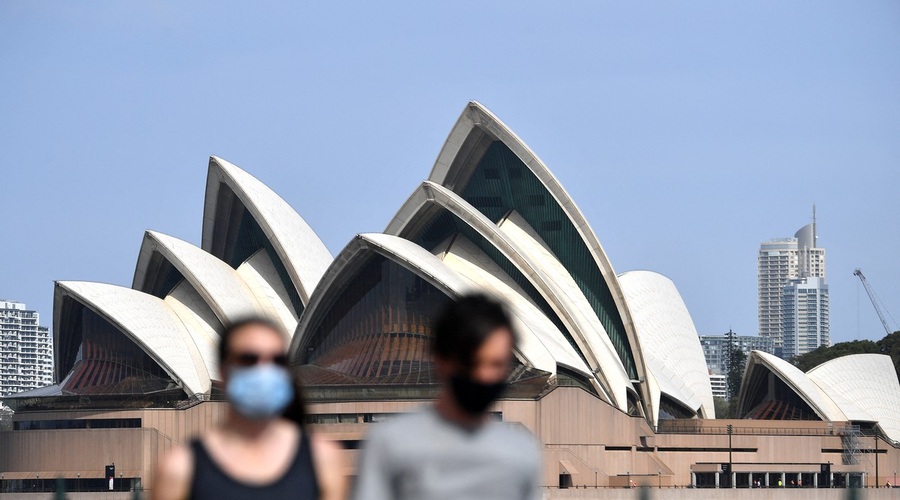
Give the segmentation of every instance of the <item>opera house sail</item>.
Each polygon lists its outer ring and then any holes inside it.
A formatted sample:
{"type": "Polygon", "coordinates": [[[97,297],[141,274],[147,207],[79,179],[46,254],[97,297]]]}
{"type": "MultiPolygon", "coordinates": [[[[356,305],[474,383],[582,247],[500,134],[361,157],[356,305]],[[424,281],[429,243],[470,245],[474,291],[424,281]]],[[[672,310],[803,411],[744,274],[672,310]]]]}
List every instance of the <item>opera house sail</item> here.
{"type": "Polygon", "coordinates": [[[900,442],[900,383],[890,356],[878,354],[859,354],[843,356],[823,363],[804,373],[789,363],[772,355],[758,351],[753,351],[748,362],[739,397],[741,417],[759,420],[818,420],[832,422],[848,421],[883,435],[894,442],[900,442]]]}

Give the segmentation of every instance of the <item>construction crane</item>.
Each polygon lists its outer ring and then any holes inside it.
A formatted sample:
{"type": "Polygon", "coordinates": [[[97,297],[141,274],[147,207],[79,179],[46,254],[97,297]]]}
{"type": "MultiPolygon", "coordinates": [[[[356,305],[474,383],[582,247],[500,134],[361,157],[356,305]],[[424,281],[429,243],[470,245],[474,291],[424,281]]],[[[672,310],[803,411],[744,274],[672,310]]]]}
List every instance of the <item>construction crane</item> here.
{"type": "Polygon", "coordinates": [[[889,336],[892,332],[890,328],[874,292],[860,268],[856,268],[853,274],[859,278],[865,288],[867,293],[886,332],[889,336]]]}

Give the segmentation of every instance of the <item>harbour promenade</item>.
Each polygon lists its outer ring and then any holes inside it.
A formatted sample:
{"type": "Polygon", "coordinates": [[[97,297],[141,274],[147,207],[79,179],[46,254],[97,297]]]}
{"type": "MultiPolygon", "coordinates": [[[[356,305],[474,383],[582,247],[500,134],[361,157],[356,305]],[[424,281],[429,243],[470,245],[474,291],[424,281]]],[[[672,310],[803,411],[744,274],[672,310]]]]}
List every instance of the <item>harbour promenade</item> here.
{"type": "MultiPolygon", "coordinates": [[[[844,489],[678,489],[671,488],[622,489],[543,489],[543,500],[707,500],[852,500],[879,500],[900,499],[900,489],[874,488],[854,490],[844,489]]],[[[72,500],[131,500],[148,498],[150,495],[131,492],[82,492],[78,493],[66,493],[65,498],[72,500]]],[[[40,500],[57,498],[54,493],[0,493],[0,500],[40,500]]]]}
{"type": "Polygon", "coordinates": [[[637,488],[632,490],[622,489],[587,489],[544,490],[544,500],[566,500],[570,499],[597,500],[717,500],[721,499],[736,500],[875,500],[900,499],[900,488],[891,489],[883,488],[855,489],[780,489],[776,488],[766,489],[713,489],[637,488]]]}

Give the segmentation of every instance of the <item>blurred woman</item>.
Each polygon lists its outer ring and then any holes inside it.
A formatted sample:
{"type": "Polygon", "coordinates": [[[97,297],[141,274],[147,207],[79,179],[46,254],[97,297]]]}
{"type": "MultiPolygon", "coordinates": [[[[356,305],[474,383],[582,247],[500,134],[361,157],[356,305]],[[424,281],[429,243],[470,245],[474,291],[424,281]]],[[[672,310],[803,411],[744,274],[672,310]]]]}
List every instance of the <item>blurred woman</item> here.
{"type": "Polygon", "coordinates": [[[304,413],[300,390],[288,369],[287,338],[276,325],[264,319],[252,318],[230,325],[222,334],[219,347],[220,370],[229,404],[225,422],[184,447],[178,447],[164,456],[157,469],[151,497],[158,500],[205,499],[225,500],[250,498],[257,499],[342,499],[345,495],[345,482],[336,445],[305,431],[303,423],[304,413]]]}

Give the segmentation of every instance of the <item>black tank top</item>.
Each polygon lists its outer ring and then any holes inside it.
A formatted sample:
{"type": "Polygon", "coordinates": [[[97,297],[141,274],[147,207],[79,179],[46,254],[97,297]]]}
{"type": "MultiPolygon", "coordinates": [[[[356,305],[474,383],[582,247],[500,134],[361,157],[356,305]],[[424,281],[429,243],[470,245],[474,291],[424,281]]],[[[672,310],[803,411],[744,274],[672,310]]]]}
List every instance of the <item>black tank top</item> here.
{"type": "Polygon", "coordinates": [[[196,500],[281,499],[317,499],[320,493],[312,459],[308,436],[301,433],[300,441],[294,460],[283,476],[268,484],[258,485],[244,483],[231,478],[211,457],[200,440],[196,439],[190,442],[194,457],[194,471],[189,498],[196,500]]]}

